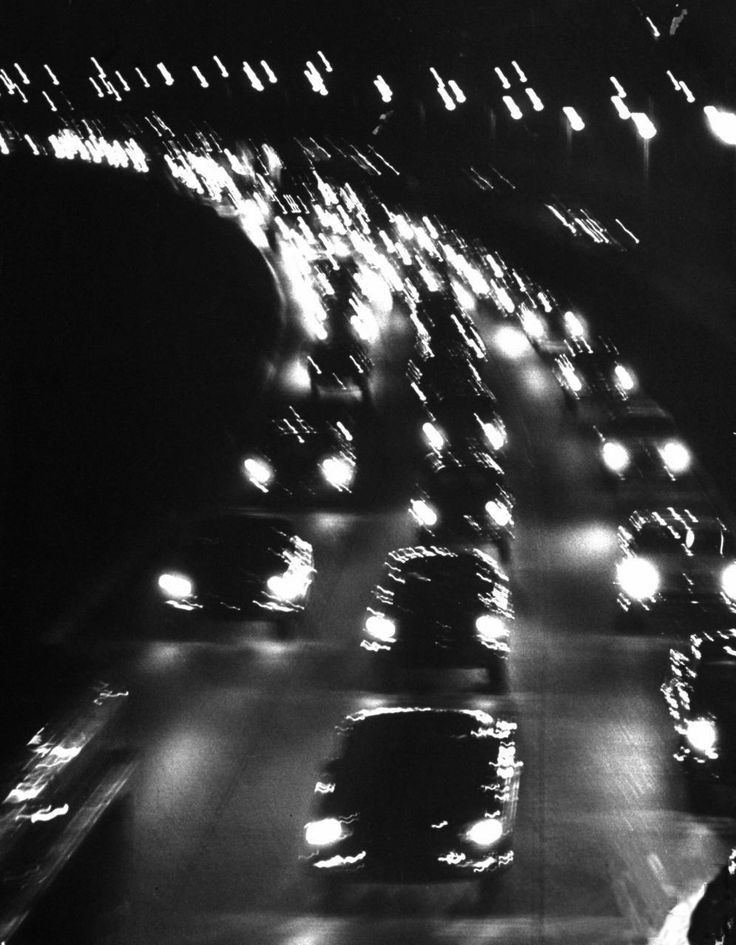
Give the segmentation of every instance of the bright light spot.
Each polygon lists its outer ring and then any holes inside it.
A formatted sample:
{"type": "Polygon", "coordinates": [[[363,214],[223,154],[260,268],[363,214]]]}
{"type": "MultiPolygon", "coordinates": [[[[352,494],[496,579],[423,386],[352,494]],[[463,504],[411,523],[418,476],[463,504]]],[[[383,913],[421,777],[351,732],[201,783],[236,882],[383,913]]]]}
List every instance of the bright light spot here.
{"type": "Polygon", "coordinates": [[[473,824],[466,832],[465,837],[470,843],[480,847],[490,847],[498,841],[503,833],[503,826],[499,820],[492,818],[485,818],[473,824]]]}
{"type": "Polygon", "coordinates": [[[637,245],[640,241],[631,230],[626,227],[617,217],[615,221],[619,226],[637,245]]]}
{"type": "Polygon", "coordinates": [[[157,64],[157,68],[164,79],[166,85],[169,86],[173,85],[174,80],[171,74],[162,61],[157,64]]]}
{"type": "Polygon", "coordinates": [[[145,88],[150,88],[150,84],[140,69],[140,68],[136,67],[135,71],[139,76],[145,88]]]}
{"type": "Polygon", "coordinates": [[[217,55],[213,55],[213,59],[218,67],[223,78],[228,78],[229,74],[227,70],[220,59],[217,55]]]}
{"type": "Polygon", "coordinates": [[[180,574],[165,573],[160,575],[157,582],[160,589],[166,594],[173,598],[183,598],[190,597],[193,592],[193,585],[190,579],[180,574]]]}
{"type": "Polygon", "coordinates": [[[251,86],[257,91],[263,91],[265,87],[260,79],[250,65],[245,60],[243,63],[243,70],[251,83],[251,86]]]}
{"type": "Polygon", "coordinates": [[[331,456],[323,460],[320,465],[323,476],[329,484],[340,491],[349,489],[354,479],[355,473],[355,467],[353,463],[345,457],[335,456],[331,456]]]}
{"type": "Polygon", "coordinates": [[[586,338],[586,327],[580,318],[573,312],[568,310],[564,313],[563,318],[565,328],[569,336],[573,338],[586,338]]]}
{"type": "Polygon", "coordinates": [[[497,500],[491,500],[485,504],[485,510],[494,523],[502,527],[508,526],[512,518],[510,509],[503,503],[497,500]]]}
{"type": "Polygon", "coordinates": [[[508,89],[511,87],[509,82],[500,67],[495,67],[494,71],[495,71],[504,89],[508,89]]]}
{"type": "Polygon", "coordinates": [[[582,131],[585,127],[585,123],[575,109],[570,106],[565,106],[562,110],[566,117],[572,130],[577,131],[582,131]]]}
{"type": "Polygon", "coordinates": [[[660,581],[659,573],[655,565],[644,559],[636,557],[627,557],[617,565],[617,580],[624,593],[634,600],[640,601],[654,597],[659,587],[660,581]]]}
{"type": "Polygon", "coordinates": [[[343,836],[343,830],[341,822],[334,818],[325,819],[308,823],[305,827],[305,837],[306,843],[312,846],[324,846],[331,845],[339,841],[343,836]]]}
{"type": "Polygon", "coordinates": [[[733,562],[725,567],[722,573],[721,581],[723,591],[727,596],[733,600],[736,600],[736,562],[733,562]]]}
{"type": "Polygon", "coordinates": [[[623,365],[617,364],[614,369],[615,375],[621,387],[626,391],[632,391],[637,385],[636,379],[632,373],[623,365]]]}
{"type": "Polygon", "coordinates": [[[483,431],[487,439],[493,450],[500,450],[505,446],[507,439],[506,431],[502,424],[498,422],[484,422],[482,425],[483,431]]]}
{"type": "Polygon", "coordinates": [[[679,474],[684,472],[689,468],[691,461],[691,454],[685,445],[678,441],[674,440],[666,443],[660,450],[660,454],[664,463],[670,471],[675,474],[679,474]]]}
{"type": "Polygon", "coordinates": [[[511,116],[515,120],[520,120],[523,116],[521,110],[513,98],[509,95],[503,96],[503,100],[511,116]]]}
{"type": "Polygon", "coordinates": [[[447,91],[444,85],[438,87],[438,92],[443,101],[445,107],[448,111],[452,111],[456,109],[456,103],[447,91]]]}
{"type": "Polygon", "coordinates": [[[202,88],[208,88],[209,84],[205,77],[201,71],[196,65],[191,68],[199,80],[200,84],[202,88]]]}
{"type": "Polygon", "coordinates": [[[466,97],[464,93],[455,80],[450,79],[447,84],[453,93],[458,104],[462,104],[466,101],[466,97]]]}
{"type": "Polygon", "coordinates": [[[645,18],[653,34],[654,38],[659,38],[661,34],[659,30],[649,16],[645,17],[645,18]]]}
{"type": "Polygon", "coordinates": [[[304,597],[310,582],[311,571],[310,567],[296,560],[292,560],[285,573],[270,576],[266,582],[267,590],[273,597],[282,602],[292,602],[304,597]]]}
{"type": "Polygon", "coordinates": [[[484,643],[495,643],[505,640],[509,634],[505,621],[499,615],[483,614],[476,619],[475,624],[476,630],[479,637],[484,643]]]}
{"type": "Polygon", "coordinates": [[[516,71],[519,78],[522,83],[524,83],[527,81],[527,77],[517,62],[512,60],[512,65],[516,71]]]}
{"type": "Polygon", "coordinates": [[[53,112],[57,112],[57,108],[46,91],[43,91],[43,96],[47,101],[50,107],[53,112]]]}
{"type": "Polygon", "coordinates": [[[45,68],[52,81],[53,85],[58,86],[59,82],[57,78],[51,69],[47,64],[44,64],[44,68],[45,68]]]}
{"type": "Polygon", "coordinates": [[[714,106],[710,105],[704,107],[704,112],[707,118],[712,132],[724,143],[730,145],[736,145],[736,114],[726,111],[720,110],[714,106]]]}
{"type": "Polygon", "coordinates": [[[427,442],[432,448],[438,451],[442,450],[445,445],[445,438],[435,425],[430,422],[425,422],[422,426],[422,431],[427,442]]]}
{"type": "Polygon", "coordinates": [[[333,71],[332,67],[330,63],[327,59],[322,51],[318,51],[318,54],[324,65],[327,72],[329,73],[333,71]]]}
{"type": "Polygon", "coordinates": [[[617,94],[621,99],[625,98],[627,93],[623,87],[615,76],[610,76],[610,80],[614,86],[616,90],[617,94]]]}
{"type": "Polygon", "coordinates": [[[604,464],[612,471],[616,473],[621,473],[630,465],[630,456],[628,450],[620,443],[613,441],[609,441],[603,444],[601,452],[604,464]]]}
{"type": "Polygon", "coordinates": [[[507,325],[499,328],[494,337],[494,341],[497,348],[507,357],[513,359],[518,359],[528,353],[529,347],[527,339],[522,331],[512,326],[507,325]]]}
{"type": "Polygon", "coordinates": [[[365,626],[365,632],[373,638],[386,643],[390,642],[396,637],[396,627],[394,621],[387,617],[381,614],[372,614],[366,619],[365,626]]]}
{"type": "Polygon", "coordinates": [[[635,126],[640,137],[644,140],[650,140],[657,134],[657,130],[650,118],[645,113],[639,112],[631,112],[631,119],[635,126]]]}
{"type": "Polygon", "coordinates": [[[695,97],[689,87],[684,80],[680,80],[680,87],[684,94],[688,103],[692,103],[695,101],[695,97]]]}
{"type": "Polygon", "coordinates": [[[410,510],[413,516],[420,524],[428,527],[432,527],[437,524],[438,518],[437,511],[424,500],[420,499],[418,500],[412,500],[410,510]]]}
{"type": "Polygon", "coordinates": [[[385,80],[380,74],[374,80],[374,84],[380,93],[382,101],[387,103],[391,101],[392,97],[392,91],[385,80]]]}
{"type": "Polygon", "coordinates": [[[544,105],[538,95],[533,88],[527,87],[525,91],[532,104],[535,111],[540,111],[544,109],[544,105]]]}
{"type": "Polygon", "coordinates": [[[269,65],[264,59],[260,63],[268,79],[271,84],[275,84],[277,82],[277,78],[269,65]]]}
{"type": "Polygon", "coordinates": [[[614,95],[611,100],[616,110],[618,115],[621,119],[626,120],[631,117],[631,113],[628,107],[620,96],[614,95]]]}
{"type": "Polygon", "coordinates": [[[253,457],[249,457],[244,460],[243,465],[246,476],[250,482],[262,491],[267,492],[274,475],[273,469],[266,461],[253,457]]]}
{"type": "Polygon", "coordinates": [[[688,722],[685,733],[688,741],[695,750],[704,754],[707,754],[713,750],[717,740],[717,731],[714,723],[710,719],[698,718],[688,722]]]}
{"type": "Polygon", "coordinates": [[[678,91],[680,90],[680,84],[678,80],[674,77],[673,73],[669,70],[667,70],[666,73],[670,79],[672,83],[675,90],[678,91]]]}
{"type": "Polygon", "coordinates": [[[90,75],[89,80],[95,89],[99,98],[103,98],[104,94],[98,85],[94,78],[90,75]]]}

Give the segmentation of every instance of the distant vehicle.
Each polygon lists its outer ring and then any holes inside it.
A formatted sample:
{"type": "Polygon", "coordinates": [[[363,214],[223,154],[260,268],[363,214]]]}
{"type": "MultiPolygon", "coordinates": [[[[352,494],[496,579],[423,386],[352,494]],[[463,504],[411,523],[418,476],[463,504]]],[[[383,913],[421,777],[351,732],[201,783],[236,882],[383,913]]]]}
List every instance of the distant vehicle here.
{"type": "Polygon", "coordinates": [[[77,653],[69,654],[57,648],[36,647],[21,654],[4,651],[0,663],[0,705],[4,722],[0,734],[0,941],[17,941],[15,933],[101,819],[125,793],[136,764],[135,754],[125,744],[122,721],[128,695],[114,671],[92,664],[77,653]]]}
{"type": "Polygon", "coordinates": [[[693,633],[684,648],[670,649],[670,674],[662,689],[680,743],[675,758],[682,765],[687,776],[693,802],[697,805],[706,799],[709,786],[720,783],[736,787],[736,628],[693,633]]]}
{"type": "Polygon", "coordinates": [[[639,383],[634,371],[623,363],[616,347],[610,342],[603,340],[591,341],[580,339],[566,343],[566,350],[555,358],[553,371],[570,406],[604,409],[617,404],[626,402],[638,391],[639,383]]]}
{"type": "Polygon", "coordinates": [[[471,319],[458,303],[453,293],[427,293],[421,297],[412,316],[416,334],[415,350],[418,360],[427,360],[448,347],[456,347],[464,351],[466,357],[477,362],[482,361],[486,355],[485,346],[471,319]]]}
{"type": "Polygon", "coordinates": [[[460,457],[452,453],[443,457],[430,457],[427,462],[427,471],[415,490],[415,497],[411,500],[410,512],[425,536],[442,542],[461,543],[487,541],[496,544],[502,561],[509,560],[513,533],[513,500],[504,487],[504,473],[501,467],[486,453],[468,453],[460,457]]]}
{"type": "Polygon", "coordinates": [[[527,302],[520,304],[518,315],[521,326],[531,344],[540,355],[550,357],[564,354],[569,342],[587,339],[589,332],[588,326],[581,316],[569,309],[564,309],[544,294],[546,305],[532,305],[527,302]]]}
{"type": "Polygon", "coordinates": [[[412,389],[421,404],[433,404],[452,396],[493,396],[466,352],[461,346],[456,345],[444,348],[434,356],[424,361],[413,359],[409,360],[406,373],[412,389]]]}
{"type": "Polygon", "coordinates": [[[496,873],[509,867],[513,860],[513,838],[521,764],[516,757],[516,723],[478,711],[453,709],[379,708],[347,717],[339,728],[341,738],[337,757],[325,765],[316,785],[312,820],[306,825],[307,865],[323,882],[346,881],[399,883],[438,880],[470,880],[485,886],[496,873]]]}
{"type": "Polygon", "coordinates": [[[360,394],[364,400],[370,400],[370,388],[369,383],[373,368],[373,364],[363,344],[356,339],[344,338],[340,337],[312,342],[305,353],[311,389],[314,396],[322,394],[360,394]]]}
{"type": "Polygon", "coordinates": [[[692,454],[681,438],[671,415],[653,401],[636,402],[618,409],[613,416],[599,425],[596,430],[599,441],[599,454],[604,471],[613,481],[622,483],[659,481],[672,482],[685,478],[691,473],[694,463],[692,454]]]}
{"type": "Polygon", "coordinates": [[[496,398],[487,390],[476,393],[464,392],[440,397],[436,396],[426,403],[420,422],[425,445],[438,453],[452,452],[461,454],[468,450],[476,452],[487,452],[493,455],[502,453],[508,445],[508,436],[505,424],[499,413],[496,398]]]}
{"type": "Polygon", "coordinates": [[[259,620],[277,624],[284,630],[304,608],[315,571],[311,544],[298,536],[287,519],[236,510],[228,510],[198,521],[184,529],[184,533],[168,552],[157,576],[157,587],[161,600],[167,606],[186,613],[259,620]]]}
{"type": "Polygon", "coordinates": [[[452,550],[436,546],[429,547],[415,546],[392,551],[388,556],[381,582],[374,588],[364,624],[361,648],[374,655],[377,665],[385,667],[429,666],[450,667],[486,667],[493,687],[502,685],[513,617],[511,595],[507,576],[489,556],[477,549],[452,550]]]}
{"type": "Polygon", "coordinates": [[[291,499],[329,498],[349,494],[355,485],[357,466],[355,442],[356,415],[340,405],[319,402],[284,407],[268,419],[258,440],[258,446],[242,459],[241,467],[246,485],[254,495],[278,500],[291,499]]]}
{"type": "Polygon", "coordinates": [[[665,615],[672,625],[687,620],[736,619],[736,547],[734,537],[721,520],[712,515],[698,516],[686,509],[663,508],[659,510],[635,511],[618,530],[620,556],[616,569],[618,596],[617,626],[623,630],[642,630],[647,619],[656,614],[665,615]]]}

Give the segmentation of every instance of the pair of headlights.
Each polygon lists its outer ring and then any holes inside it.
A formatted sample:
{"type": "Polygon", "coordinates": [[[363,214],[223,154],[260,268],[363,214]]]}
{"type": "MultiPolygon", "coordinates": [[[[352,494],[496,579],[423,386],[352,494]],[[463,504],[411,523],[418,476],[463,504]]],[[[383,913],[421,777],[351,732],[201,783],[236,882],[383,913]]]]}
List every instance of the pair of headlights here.
{"type": "MultiPolygon", "coordinates": [[[[639,557],[627,557],[617,565],[617,577],[618,583],[624,593],[633,600],[641,601],[653,598],[659,590],[661,583],[661,578],[658,568],[649,560],[639,557]]],[[[736,601],[736,562],[732,562],[723,568],[720,580],[722,592],[730,599],[736,601]]]]}
{"type": "MultiPolygon", "coordinates": [[[[509,633],[507,625],[502,617],[492,614],[482,614],[475,621],[475,627],[478,638],[485,644],[489,646],[496,646],[506,641],[509,633]]],[[[397,630],[395,621],[383,614],[370,614],[366,620],[364,627],[366,635],[379,642],[389,644],[395,640],[397,630]]]]}
{"type": "MultiPolygon", "coordinates": [[[[311,580],[312,568],[304,562],[293,559],[284,573],[271,575],[266,582],[266,587],[270,595],[279,602],[288,604],[299,600],[306,595],[311,580]]],[[[193,596],[195,592],[195,586],[192,580],[184,574],[166,572],[160,575],[157,582],[160,590],[168,599],[178,601],[185,600],[193,596]]]]}
{"type": "MultiPolygon", "coordinates": [[[[341,820],[334,818],[326,818],[308,823],[305,827],[305,839],[308,846],[321,847],[332,846],[349,836],[349,832],[341,820]]],[[[470,824],[460,832],[460,836],[464,841],[482,849],[487,849],[493,846],[503,836],[503,825],[499,819],[491,817],[485,817],[470,824]]]]}
{"type": "MultiPolygon", "coordinates": [[[[507,441],[507,435],[504,425],[499,421],[479,421],[481,428],[486,439],[492,450],[497,451],[503,449],[507,441]]],[[[428,445],[437,452],[443,451],[448,444],[445,436],[434,423],[427,421],[422,426],[422,431],[428,445]]]]}
{"type": "MultiPolygon", "coordinates": [[[[319,465],[321,475],[328,484],[339,491],[346,491],[350,489],[355,477],[355,463],[347,457],[339,454],[329,456],[322,460],[319,465]]],[[[250,456],[243,461],[243,469],[246,477],[250,483],[264,493],[268,491],[274,479],[274,471],[271,465],[265,460],[250,456]]]]}
{"type": "MultiPolygon", "coordinates": [[[[661,459],[667,469],[674,475],[684,473],[689,467],[691,463],[691,454],[685,445],[676,440],[671,440],[658,448],[661,459]]],[[[607,468],[617,474],[624,473],[631,464],[631,455],[629,450],[622,444],[616,441],[608,441],[602,445],[601,453],[603,461],[607,468]]]]}
{"type": "MultiPolygon", "coordinates": [[[[430,528],[435,526],[439,520],[439,514],[435,508],[424,499],[412,500],[410,508],[411,514],[420,525],[430,528]]],[[[502,528],[510,524],[512,517],[510,508],[504,503],[498,500],[490,500],[485,505],[485,510],[492,522],[502,528]]]]}

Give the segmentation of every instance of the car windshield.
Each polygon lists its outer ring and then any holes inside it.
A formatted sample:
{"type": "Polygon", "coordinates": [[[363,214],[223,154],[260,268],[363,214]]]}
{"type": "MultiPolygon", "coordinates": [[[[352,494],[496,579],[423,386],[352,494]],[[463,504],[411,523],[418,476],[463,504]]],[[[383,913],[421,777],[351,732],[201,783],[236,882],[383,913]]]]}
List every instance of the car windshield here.
{"type": "Polygon", "coordinates": [[[462,467],[456,469],[452,468],[440,470],[434,477],[427,490],[439,500],[446,499],[460,499],[466,497],[477,500],[487,501],[494,497],[500,487],[502,474],[492,468],[462,467]]]}
{"type": "Polygon", "coordinates": [[[639,438],[658,438],[674,435],[675,429],[672,419],[666,415],[652,414],[639,415],[633,414],[619,417],[609,422],[605,429],[606,436],[610,438],[620,437],[639,438]]]}
{"type": "Polygon", "coordinates": [[[736,707],[736,658],[726,658],[705,661],[701,663],[697,674],[694,695],[699,702],[718,707],[729,707],[733,711],[736,707]]]}
{"type": "Polygon", "coordinates": [[[248,568],[264,565],[274,556],[281,555],[290,542],[289,538],[290,532],[288,524],[284,520],[272,519],[254,519],[243,516],[212,519],[198,525],[195,532],[187,538],[184,549],[187,555],[205,561],[237,561],[238,565],[248,568]]]}
{"type": "Polygon", "coordinates": [[[664,553],[683,552],[695,555],[709,555],[730,556],[734,554],[734,545],[733,536],[717,523],[710,524],[694,523],[689,526],[682,522],[677,521],[664,524],[655,523],[645,524],[636,533],[635,542],[637,550],[642,553],[664,553]]]}
{"type": "Polygon", "coordinates": [[[405,564],[399,568],[392,569],[386,587],[393,595],[394,604],[400,609],[413,610],[419,606],[424,610],[455,608],[459,606],[482,606],[478,596],[491,597],[495,583],[495,578],[490,568],[480,569],[478,560],[469,556],[448,556],[426,557],[405,564]]]}

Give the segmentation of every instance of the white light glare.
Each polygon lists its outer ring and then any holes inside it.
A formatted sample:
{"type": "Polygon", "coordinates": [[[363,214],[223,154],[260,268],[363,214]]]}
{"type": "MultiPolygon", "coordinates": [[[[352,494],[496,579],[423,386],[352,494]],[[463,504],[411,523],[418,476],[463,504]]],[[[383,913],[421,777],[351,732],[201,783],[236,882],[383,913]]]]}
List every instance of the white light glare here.
{"type": "Polygon", "coordinates": [[[506,445],[507,437],[506,431],[502,424],[498,422],[484,422],[482,425],[483,431],[490,445],[493,450],[500,450],[506,445]]]}
{"type": "Polygon", "coordinates": [[[140,68],[136,67],[135,71],[139,76],[145,88],[150,88],[150,84],[140,69],[140,68]]]}
{"type": "Polygon", "coordinates": [[[243,70],[247,76],[254,90],[259,91],[265,90],[263,84],[251,66],[245,60],[243,63],[243,70]]]}
{"type": "Polygon", "coordinates": [[[434,450],[439,451],[443,449],[446,441],[443,435],[433,423],[427,421],[422,426],[422,431],[427,442],[434,450]]]}
{"type": "Polygon", "coordinates": [[[501,82],[504,89],[508,89],[511,87],[508,80],[500,68],[501,67],[495,67],[495,71],[498,77],[501,82]]]}
{"type": "Polygon", "coordinates": [[[730,145],[736,145],[736,114],[726,111],[721,110],[712,105],[704,106],[704,112],[707,118],[712,132],[724,143],[730,145]]]}
{"type": "Polygon", "coordinates": [[[640,137],[644,140],[650,140],[657,134],[657,130],[650,118],[645,113],[639,112],[631,112],[631,119],[635,126],[640,137]]]}
{"type": "Polygon", "coordinates": [[[616,90],[617,94],[621,99],[625,98],[627,94],[625,90],[615,76],[610,76],[610,80],[614,86],[616,90]]]}
{"type": "Polygon", "coordinates": [[[387,617],[381,614],[372,614],[365,620],[365,632],[375,639],[385,643],[391,642],[396,637],[396,629],[394,621],[387,617]]]}
{"type": "Polygon", "coordinates": [[[392,91],[382,76],[378,75],[374,80],[374,84],[380,93],[382,101],[386,103],[390,102],[392,98],[392,91]]]}
{"type": "Polygon", "coordinates": [[[323,460],[320,465],[323,476],[328,483],[340,491],[349,489],[353,481],[355,473],[355,468],[353,463],[345,457],[335,456],[331,456],[323,460]]]}
{"type": "Polygon", "coordinates": [[[275,84],[277,82],[277,78],[267,62],[265,60],[261,60],[260,64],[261,64],[268,79],[271,84],[275,84]]]}
{"type": "Polygon", "coordinates": [[[475,624],[476,630],[479,637],[484,643],[497,643],[508,637],[508,629],[503,619],[499,615],[483,614],[476,619],[475,624]]]}
{"type": "Polygon", "coordinates": [[[465,837],[467,841],[477,846],[486,848],[492,846],[499,840],[503,833],[503,827],[499,820],[492,818],[485,818],[473,824],[466,832],[465,837]]]}
{"type": "Polygon", "coordinates": [[[58,86],[59,82],[56,76],[48,65],[44,63],[44,67],[49,75],[52,81],[53,85],[58,86]]]}
{"type": "Polygon", "coordinates": [[[252,484],[262,491],[266,493],[274,475],[273,470],[269,464],[263,460],[252,457],[244,459],[243,465],[246,476],[252,484]]]}
{"type": "Polygon", "coordinates": [[[688,722],[686,729],[686,737],[691,746],[700,753],[707,754],[713,750],[717,740],[717,733],[715,725],[710,719],[698,718],[688,722]]]}
{"type": "Polygon", "coordinates": [[[512,65],[516,71],[519,78],[522,83],[526,82],[527,78],[525,74],[517,62],[512,60],[512,65]]]}
{"type": "Polygon", "coordinates": [[[684,80],[680,80],[680,89],[684,94],[688,103],[692,103],[695,101],[695,97],[689,87],[684,80]]]}
{"type": "Polygon", "coordinates": [[[199,81],[202,88],[208,88],[209,84],[205,77],[201,71],[197,66],[193,66],[192,69],[199,81]]]}
{"type": "Polygon", "coordinates": [[[518,120],[523,117],[520,109],[513,98],[509,95],[503,96],[503,100],[512,118],[518,120]]]}
{"type": "Polygon", "coordinates": [[[660,450],[661,457],[670,472],[674,474],[679,474],[684,472],[689,468],[691,461],[691,456],[689,451],[685,445],[678,441],[673,440],[666,443],[660,450]]]}
{"type": "Polygon", "coordinates": [[[612,472],[621,473],[630,465],[630,456],[628,450],[620,443],[613,441],[605,442],[602,448],[602,458],[604,463],[612,472]]]}
{"type": "Polygon", "coordinates": [[[327,59],[322,51],[318,51],[318,54],[324,65],[327,72],[330,73],[333,71],[332,67],[330,63],[327,59]]]}
{"type": "Polygon", "coordinates": [[[619,116],[622,120],[626,120],[631,117],[631,113],[621,96],[615,95],[610,98],[619,116]]]}
{"type": "Polygon", "coordinates": [[[511,520],[511,512],[508,506],[497,500],[491,500],[485,504],[485,510],[494,523],[500,527],[504,527],[508,526],[511,520]]]}
{"type": "Polygon", "coordinates": [[[227,70],[220,59],[217,55],[213,55],[213,59],[218,67],[223,78],[228,78],[229,74],[227,70]]]}
{"type": "Polygon", "coordinates": [[[527,87],[525,91],[532,104],[535,111],[540,111],[544,109],[544,105],[538,95],[533,88],[527,87]]]}
{"type": "Polygon", "coordinates": [[[614,372],[617,380],[621,387],[627,392],[633,390],[636,386],[636,379],[632,373],[624,365],[618,364],[614,367],[614,372]]]}
{"type": "Polygon", "coordinates": [[[411,507],[411,512],[414,518],[422,525],[429,527],[434,526],[438,520],[437,512],[424,500],[420,499],[418,500],[412,500],[411,507]]]}
{"type": "Polygon", "coordinates": [[[166,85],[169,86],[173,85],[174,80],[171,74],[163,62],[159,62],[157,65],[158,70],[164,79],[166,85]]]}
{"type": "Polygon", "coordinates": [[[646,18],[645,18],[649,26],[655,39],[660,37],[660,31],[648,15],[646,18]]]}
{"type": "Polygon", "coordinates": [[[170,597],[180,599],[191,596],[193,592],[193,585],[190,579],[180,574],[164,573],[159,576],[158,581],[158,585],[161,590],[170,597]]]}
{"type": "Polygon", "coordinates": [[[586,329],[581,319],[573,311],[566,311],[563,316],[565,328],[569,336],[573,338],[585,338],[586,334],[586,329]]]}
{"type": "Polygon", "coordinates": [[[736,600],[736,562],[733,562],[724,568],[721,578],[721,583],[724,594],[732,600],[736,600]]]}
{"type": "Polygon", "coordinates": [[[660,579],[657,568],[650,562],[644,559],[636,557],[627,557],[617,565],[617,580],[624,593],[634,600],[640,601],[654,597],[659,587],[660,579]]]}
{"type": "Polygon", "coordinates": [[[570,106],[565,106],[562,110],[566,117],[572,130],[577,131],[582,131],[585,127],[585,123],[575,109],[570,106]]]}
{"type": "Polygon", "coordinates": [[[308,823],[305,827],[305,838],[307,843],[311,846],[326,846],[331,845],[339,841],[343,835],[343,830],[340,821],[334,818],[328,818],[322,820],[308,823]]]}
{"type": "Polygon", "coordinates": [[[450,79],[447,84],[453,93],[458,104],[466,103],[466,97],[464,93],[455,80],[450,79]]]}

